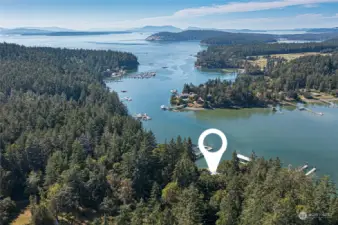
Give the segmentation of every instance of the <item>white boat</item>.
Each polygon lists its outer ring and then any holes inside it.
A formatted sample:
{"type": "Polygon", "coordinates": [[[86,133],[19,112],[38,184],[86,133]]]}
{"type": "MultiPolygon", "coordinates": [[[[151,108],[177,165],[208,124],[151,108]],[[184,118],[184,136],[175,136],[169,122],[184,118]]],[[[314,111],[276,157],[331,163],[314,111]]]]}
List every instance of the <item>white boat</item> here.
{"type": "Polygon", "coordinates": [[[167,110],[169,108],[167,106],[163,105],[161,105],[161,109],[163,110],[167,110]]]}
{"type": "Polygon", "coordinates": [[[139,119],[141,119],[143,117],[142,114],[139,113],[138,115],[137,113],[135,117],[139,119]]]}
{"type": "Polygon", "coordinates": [[[238,158],[244,161],[249,162],[252,160],[248,157],[240,154],[237,154],[237,158],[238,158]]]}

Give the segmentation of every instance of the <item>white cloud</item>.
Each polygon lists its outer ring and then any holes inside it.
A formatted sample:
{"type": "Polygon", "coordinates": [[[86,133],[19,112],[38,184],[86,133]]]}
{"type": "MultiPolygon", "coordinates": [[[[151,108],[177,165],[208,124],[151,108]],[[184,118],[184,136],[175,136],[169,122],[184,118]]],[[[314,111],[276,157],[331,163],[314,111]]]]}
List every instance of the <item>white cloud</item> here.
{"type": "Polygon", "coordinates": [[[331,3],[338,2],[338,0],[267,0],[263,1],[257,0],[249,0],[249,2],[231,2],[226,4],[184,9],[177,11],[171,15],[145,18],[130,20],[119,20],[119,17],[113,15],[107,19],[106,17],[102,18],[98,18],[91,15],[73,16],[75,15],[65,14],[61,17],[55,16],[51,16],[43,20],[37,15],[31,13],[24,16],[17,17],[13,14],[11,15],[0,12],[0,26],[8,27],[27,26],[57,26],[76,29],[103,28],[108,29],[120,29],[120,30],[148,25],[171,25],[183,28],[194,26],[207,28],[240,29],[244,28],[255,29],[280,29],[318,27],[336,27],[338,23],[338,13],[334,16],[324,16],[320,14],[305,14],[289,17],[279,17],[236,19],[230,19],[216,20],[210,17],[216,14],[238,13],[252,11],[268,10],[288,7],[291,6],[300,6],[307,7],[324,3],[331,3]]]}
{"type": "Polygon", "coordinates": [[[289,17],[272,17],[254,18],[250,18],[240,19],[228,21],[226,20],[213,23],[216,28],[240,29],[246,28],[251,29],[266,29],[270,30],[281,29],[307,28],[326,27],[333,27],[337,26],[338,22],[338,14],[331,16],[324,16],[320,14],[300,14],[295,16],[289,17]]]}
{"type": "MultiPolygon", "coordinates": [[[[110,24],[113,28],[132,27],[150,25],[167,25],[169,24],[183,28],[190,26],[203,26],[204,23],[208,27],[213,26],[219,22],[207,19],[207,17],[216,14],[236,13],[244,12],[265,10],[289,7],[290,6],[303,6],[307,7],[317,5],[323,3],[331,3],[338,2],[338,0],[278,0],[276,1],[270,1],[232,2],[227,4],[221,5],[206,6],[197,8],[191,8],[180,10],[171,15],[165,16],[145,18],[131,21],[118,21],[110,24]],[[204,16],[202,17],[204,18],[198,19],[195,18],[204,16]]],[[[325,26],[325,24],[328,24],[326,20],[322,25],[318,23],[326,18],[321,18],[321,14],[306,14],[295,17],[282,18],[286,21],[288,20],[292,24],[279,24],[283,27],[290,26],[298,26],[302,24],[306,25],[308,21],[301,21],[301,18],[297,19],[298,23],[294,23],[297,17],[304,16],[308,19],[312,18],[316,15],[319,20],[315,22],[318,26],[325,26]]],[[[220,22],[224,24],[223,28],[233,27],[234,24],[240,24],[242,20],[248,23],[246,24],[241,24],[241,28],[245,27],[249,28],[253,21],[269,23],[269,21],[280,20],[273,18],[259,18],[255,19],[245,19],[231,20],[231,22],[220,22]]],[[[264,24],[257,24],[263,28],[264,24]]]]}
{"type": "Polygon", "coordinates": [[[303,6],[306,8],[315,8],[319,6],[318,4],[307,4],[303,6]]]}
{"type": "Polygon", "coordinates": [[[290,6],[302,6],[315,4],[326,3],[338,2],[338,0],[281,0],[279,1],[271,1],[263,2],[259,1],[245,2],[234,2],[222,5],[207,6],[196,8],[191,8],[180,10],[175,12],[173,16],[182,17],[198,16],[202,16],[216,14],[232,13],[239,12],[244,12],[257,11],[273,9],[289,7],[290,6]]]}

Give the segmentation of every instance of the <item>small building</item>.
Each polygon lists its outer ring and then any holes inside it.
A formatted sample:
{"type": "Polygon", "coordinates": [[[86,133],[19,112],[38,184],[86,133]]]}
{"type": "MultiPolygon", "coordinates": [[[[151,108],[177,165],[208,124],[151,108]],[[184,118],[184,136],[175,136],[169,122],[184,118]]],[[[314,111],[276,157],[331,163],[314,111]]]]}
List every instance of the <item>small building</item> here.
{"type": "Polygon", "coordinates": [[[197,103],[202,104],[205,102],[203,98],[201,97],[199,97],[197,101],[197,103]]]}

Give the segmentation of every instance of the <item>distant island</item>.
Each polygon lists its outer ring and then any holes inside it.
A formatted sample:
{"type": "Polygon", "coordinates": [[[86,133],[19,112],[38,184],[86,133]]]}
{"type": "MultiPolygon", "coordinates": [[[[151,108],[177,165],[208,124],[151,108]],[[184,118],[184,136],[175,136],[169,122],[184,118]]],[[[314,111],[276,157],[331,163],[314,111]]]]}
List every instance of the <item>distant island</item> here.
{"type": "Polygon", "coordinates": [[[162,32],[154,34],[145,39],[148,41],[199,41],[203,40],[202,43],[215,42],[220,39],[227,44],[241,44],[251,42],[249,43],[256,42],[277,42],[273,35],[267,34],[242,33],[233,33],[221,31],[213,30],[188,30],[177,33],[167,32],[162,32]]]}
{"type": "Polygon", "coordinates": [[[276,42],[281,39],[291,40],[310,41],[322,41],[337,37],[338,37],[338,32],[313,33],[295,34],[286,34],[282,35],[268,34],[264,32],[260,33],[227,32],[219,30],[199,30],[187,30],[180,32],[161,32],[153,34],[146,38],[147,41],[201,41],[201,44],[210,45],[221,45],[242,44],[261,43],[276,42]]]}
{"type": "Polygon", "coordinates": [[[127,34],[132,32],[126,31],[87,31],[66,31],[64,32],[39,32],[35,33],[33,32],[27,33],[23,33],[20,35],[27,36],[37,35],[50,36],[83,36],[100,35],[119,34],[127,34]]]}
{"type": "Polygon", "coordinates": [[[315,28],[307,30],[307,32],[313,33],[318,32],[322,33],[323,32],[338,32],[338,27],[334,27],[336,28],[315,28]]]}
{"type": "Polygon", "coordinates": [[[135,32],[145,32],[149,33],[164,32],[179,32],[183,30],[173,26],[167,25],[169,26],[146,26],[137,28],[122,30],[95,29],[91,30],[73,30],[65,28],[53,27],[31,27],[9,28],[0,28],[0,34],[15,35],[34,35],[55,36],[68,36],[91,35],[100,35],[119,34],[123,34],[135,32]]]}
{"type": "Polygon", "coordinates": [[[62,28],[55,27],[51,27],[49,28],[17,28],[11,29],[1,28],[0,30],[0,34],[13,35],[34,36],[39,36],[37,35],[46,36],[74,36],[95,35],[101,35],[118,34],[122,34],[131,33],[131,31],[78,31],[62,28]]]}
{"type": "Polygon", "coordinates": [[[320,52],[325,53],[334,51],[338,49],[338,39],[331,39],[324,42],[316,43],[318,42],[304,43],[285,43],[263,44],[255,44],[235,45],[213,46],[209,46],[207,50],[202,51],[197,54],[197,60],[195,64],[197,68],[208,69],[215,69],[238,68],[244,69],[247,61],[255,60],[260,56],[266,56],[276,54],[291,54],[311,52],[320,52]]]}

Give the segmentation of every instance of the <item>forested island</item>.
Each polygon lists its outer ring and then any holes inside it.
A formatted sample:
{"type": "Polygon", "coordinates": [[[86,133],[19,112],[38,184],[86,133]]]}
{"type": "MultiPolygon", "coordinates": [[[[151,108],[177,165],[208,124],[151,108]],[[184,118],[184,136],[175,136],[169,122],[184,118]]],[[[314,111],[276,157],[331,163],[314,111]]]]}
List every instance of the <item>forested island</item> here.
{"type": "MultiPolygon", "coordinates": [[[[104,84],[104,71],[118,67],[134,68],[138,65],[136,56],[129,53],[111,51],[75,50],[53,48],[27,47],[11,44],[1,43],[0,49],[0,224],[7,225],[19,214],[21,209],[31,212],[29,225],[80,224],[99,225],[103,224],[122,225],[154,224],[159,225],[193,225],[197,224],[238,225],[305,224],[297,215],[302,211],[327,217],[317,217],[306,220],[306,224],[338,224],[338,203],[336,187],[327,176],[314,180],[295,168],[285,169],[279,159],[264,160],[252,154],[250,163],[240,164],[235,151],[231,160],[223,161],[218,168],[219,174],[212,176],[207,170],[196,168],[191,139],[178,138],[159,145],[151,131],[144,130],[141,123],[131,117],[115,92],[110,92],[104,84]]],[[[327,73],[337,67],[327,57],[327,73]]],[[[217,81],[209,85],[220,86],[224,84],[217,81]]]]}
{"type": "Polygon", "coordinates": [[[281,35],[262,33],[256,33],[230,32],[214,30],[187,30],[180,32],[162,32],[156,33],[145,39],[148,41],[200,41],[204,45],[231,45],[236,44],[271,43],[276,42],[281,39],[297,41],[297,40],[304,41],[323,41],[334,38],[338,37],[338,32],[315,33],[293,34],[285,34],[281,35]]]}
{"type": "MultiPolygon", "coordinates": [[[[221,39],[225,44],[240,44],[258,42],[258,43],[275,42],[277,41],[273,35],[267,34],[243,33],[233,33],[221,31],[213,30],[186,30],[188,31],[176,32],[178,33],[170,32],[162,32],[151,35],[145,40],[152,41],[198,41],[205,40],[211,44],[211,42],[215,42],[221,39]]],[[[205,44],[205,41],[200,42],[205,44]]]]}

